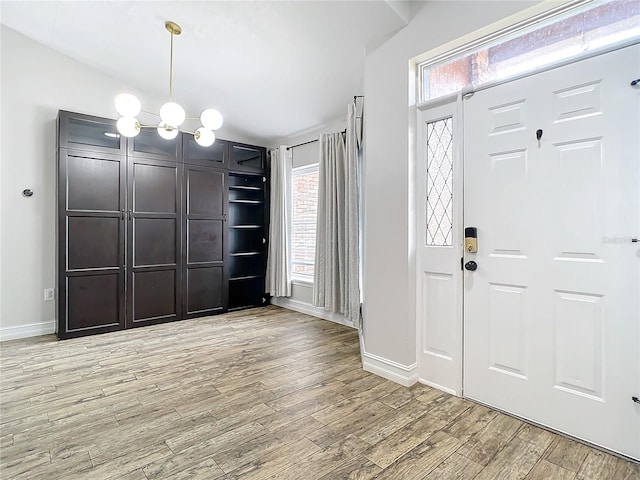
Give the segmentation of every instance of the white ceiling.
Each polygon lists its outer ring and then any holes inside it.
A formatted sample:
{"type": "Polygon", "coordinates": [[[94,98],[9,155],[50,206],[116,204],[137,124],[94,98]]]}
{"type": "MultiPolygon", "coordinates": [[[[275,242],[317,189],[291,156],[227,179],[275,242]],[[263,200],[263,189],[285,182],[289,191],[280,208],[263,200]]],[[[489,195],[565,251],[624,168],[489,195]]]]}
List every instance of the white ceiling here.
{"type": "Polygon", "coordinates": [[[346,116],[346,104],[356,95],[362,93],[365,47],[405,25],[417,3],[396,1],[263,1],[255,2],[169,1],[4,1],[0,3],[1,22],[22,34],[134,87],[141,98],[144,108],[154,109],[145,104],[144,93],[148,92],[154,98],[168,97],[169,34],[164,27],[165,20],[172,20],[182,25],[183,33],[174,40],[174,99],[186,108],[188,116],[194,116],[205,107],[218,108],[224,115],[226,125],[245,136],[266,141],[287,136],[346,116]]]}

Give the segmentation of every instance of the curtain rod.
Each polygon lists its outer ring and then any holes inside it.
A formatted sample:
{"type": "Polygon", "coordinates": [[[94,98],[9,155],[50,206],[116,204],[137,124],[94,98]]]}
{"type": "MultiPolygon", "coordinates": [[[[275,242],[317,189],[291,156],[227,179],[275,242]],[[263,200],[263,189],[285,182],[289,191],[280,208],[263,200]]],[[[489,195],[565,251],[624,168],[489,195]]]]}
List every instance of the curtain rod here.
{"type": "MultiPolygon", "coordinates": [[[[291,146],[287,147],[286,150],[288,151],[294,148],[309,144],[314,143],[319,141],[319,139],[316,139],[312,140],[298,144],[291,146]]],[[[346,134],[346,129],[338,133],[346,134]]]]}
{"type": "MultiPolygon", "coordinates": [[[[309,141],[288,147],[285,149],[288,151],[294,148],[313,143],[314,143],[320,140],[319,139],[316,139],[309,141]]],[[[358,97],[359,98],[364,98],[364,96],[362,95],[354,95],[353,98],[354,103],[356,103],[358,97]]],[[[339,133],[346,134],[346,129],[339,133]]],[[[363,117],[358,117],[356,118],[360,119],[363,117]]]]}

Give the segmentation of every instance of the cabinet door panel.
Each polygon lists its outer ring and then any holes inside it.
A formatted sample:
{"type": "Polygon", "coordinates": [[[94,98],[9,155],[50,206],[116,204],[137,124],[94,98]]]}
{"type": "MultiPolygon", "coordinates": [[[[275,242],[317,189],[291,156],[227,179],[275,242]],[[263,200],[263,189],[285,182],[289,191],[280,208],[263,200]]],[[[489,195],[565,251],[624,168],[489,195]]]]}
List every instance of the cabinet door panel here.
{"type": "Polygon", "coordinates": [[[67,295],[68,312],[66,323],[66,331],[91,330],[102,327],[116,327],[120,324],[119,319],[120,315],[119,308],[120,284],[118,272],[101,275],[94,275],[72,276],[67,279],[67,295]]]}
{"type": "Polygon", "coordinates": [[[120,170],[121,158],[92,158],[89,154],[83,155],[74,152],[66,156],[67,162],[67,177],[65,181],[67,187],[68,195],[64,204],[70,210],[111,211],[118,211],[120,207],[120,197],[121,181],[120,170]]]}
{"type": "Polygon", "coordinates": [[[133,323],[143,322],[145,325],[154,320],[159,321],[174,319],[178,312],[177,308],[178,304],[176,295],[177,287],[176,271],[173,269],[166,270],[144,271],[134,272],[133,279],[133,323]]]}
{"type": "Polygon", "coordinates": [[[214,313],[226,307],[227,293],[225,259],[226,255],[226,223],[227,201],[226,184],[227,176],[224,170],[220,170],[198,166],[185,165],[184,185],[185,197],[183,252],[185,263],[183,276],[184,280],[184,292],[183,307],[187,318],[214,313]]]}
{"type": "Polygon", "coordinates": [[[219,262],[223,261],[223,221],[217,220],[187,219],[187,261],[189,264],[207,262],[219,262]]]}
{"type": "Polygon", "coordinates": [[[176,213],[176,186],[178,170],[175,165],[153,165],[137,162],[135,162],[133,176],[135,180],[135,188],[133,194],[133,206],[136,212],[163,213],[176,213]]]}
{"type": "Polygon", "coordinates": [[[172,218],[133,218],[134,241],[133,244],[134,251],[133,262],[133,267],[160,265],[174,265],[178,262],[176,256],[178,244],[176,237],[176,219],[172,218]]]}
{"type": "Polygon", "coordinates": [[[58,121],[59,134],[58,145],[61,148],[77,149],[90,151],[98,153],[124,154],[125,138],[120,136],[116,129],[116,121],[104,118],[62,111],[60,111],[58,121]]]}
{"type": "Polygon", "coordinates": [[[105,332],[124,328],[125,320],[125,269],[124,265],[125,231],[125,221],[122,214],[125,207],[125,188],[126,168],[124,156],[60,148],[58,152],[58,236],[57,240],[58,260],[57,284],[58,296],[58,337],[64,338],[105,332]]]}
{"type": "Polygon", "coordinates": [[[167,140],[160,137],[155,128],[143,128],[137,136],[129,140],[129,156],[168,161],[178,161],[182,142],[182,136],[178,135],[174,140],[167,140]]]}
{"type": "Polygon", "coordinates": [[[121,234],[121,219],[116,217],[96,217],[70,216],[67,220],[67,236],[68,240],[67,269],[72,270],[111,267],[118,268],[123,260],[119,239],[121,234]]]}
{"type": "Polygon", "coordinates": [[[181,319],[181,274],[180,235],[181,187],[182,165],[178,163],[153,159],[129,157],[129,171],[128,184],[129,202],[132,207],[129,215],[128,282],[127,300],[128,304],[127,319],[127,327],[139,326],[181,319]]]}
{"type": "Polygon", "coordinates": [[[223,307],[223,269],[220,265],[213,267],[199,267],[189,269],[187,275],[187,290],[188,294],[187,303],[187,312],[194,314],[202,312],[206,313],[223,307]]]}
{"type": "Polygon", "coordinates": [[[187,211],[189,215],[202,215],[208,217],[220,217],[224,211],[224,190],[225,176],[223,171],[209,171],[197,170],[193,168],[188,168],[187,171],[188,176],[187,181],[187,211]]]}
{"type": "Polygon", "coordinates": [[[203,147],[197,144],[192,135],[188,134],[183,134],[183,162],[189,164],[219,168],[227,168],[227,142],[217,138],[212,146],[208,147],[203,147]]]}

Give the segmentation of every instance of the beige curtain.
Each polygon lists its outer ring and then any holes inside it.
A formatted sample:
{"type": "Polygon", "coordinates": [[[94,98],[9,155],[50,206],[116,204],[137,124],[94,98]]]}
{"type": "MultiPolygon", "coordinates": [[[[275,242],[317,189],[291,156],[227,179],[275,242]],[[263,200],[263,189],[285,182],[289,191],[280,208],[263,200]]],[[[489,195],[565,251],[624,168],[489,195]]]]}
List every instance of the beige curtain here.
{"type": "Polygon", "coordinates": [[[359,226],[358,203],[358,151],[356,133],[354,105],[350,104],[348,108],[346,136],[339,132],[320,136],[319,182],[315,265],[313,299],[315,305],[343,315],[350,319],[355,325],[359,324],[360,293],[359,284],[359,226]]]}
{"type": "Polygon", "coordinates": [[[265,291],[276,297],[291,297],[291,244],[289,226],[291,217],[290,194],[291,190],[290,183],[290,154],[284,145],[270,151],[271,161],[270,224],[265,291]]]}

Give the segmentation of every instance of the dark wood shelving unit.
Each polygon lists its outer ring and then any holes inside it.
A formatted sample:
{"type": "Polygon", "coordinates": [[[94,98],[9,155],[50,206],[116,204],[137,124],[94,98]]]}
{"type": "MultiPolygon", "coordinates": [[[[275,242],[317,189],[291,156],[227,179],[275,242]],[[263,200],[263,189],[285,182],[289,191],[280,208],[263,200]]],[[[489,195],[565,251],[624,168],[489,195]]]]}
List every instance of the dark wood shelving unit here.
{"type": "MultiPolygon", "coordinates": [[[[265,279],[267,234],[267,183],[265,175],[240,172],[229,172],[229,229],[230,233],[229,254],[229,309],[243,308],[247,306],[263,305],[267,302],[264,283],[265,279]]],[[[244,146],[243,153],[246,157],[250,156],[244,146]]]]}

